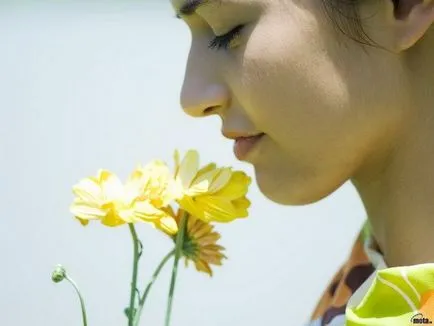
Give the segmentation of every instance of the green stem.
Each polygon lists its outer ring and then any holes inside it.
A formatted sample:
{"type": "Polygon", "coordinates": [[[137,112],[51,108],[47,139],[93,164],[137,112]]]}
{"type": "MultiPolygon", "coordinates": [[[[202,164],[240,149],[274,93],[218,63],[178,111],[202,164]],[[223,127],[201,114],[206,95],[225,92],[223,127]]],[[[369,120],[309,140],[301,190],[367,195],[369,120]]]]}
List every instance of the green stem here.
{"type": "Polygon", "coordinates": [[[176,239],[175,256],[170,287],[168,301],[167,309],[166,313],[165,326],[170,326],[170,322],[173,300],[174,290],[175,288],[177,272],[179,259],[180,259],[183,247],[184,237],[186,225],[187,223],[188,213],[184,211],[183,217],[182,215],[180,225],[176,239]]]}
{"type": "Polygon", "coordinates": [[[133,269],[131,285],[130,300],[129,310],[128,317],[128,326],[133,326],[135,304],[135,299],[137,284],[138,265],[139,257],[139,243],[134,225],[131,223],[129,223],[129,228],[132,236],[133,242],[134,253],[133,262],[133,269]]]}
{"type": "Polygon", "coordinates": [[[65,274],[65,279],[70,282],[76,291],[78,295],[80,301],[81,307],[82,312],[83,326],[87,326],[87,319],[85,306],[83,298],[81,295],[77,285],[76,284],[73,280],[66,275],[65,274]]]}
{"type": "Polygon", "coordinates": [[[143,294],[139,301],[139,305],[134,321],[134,326],[138,326],[143,308],[149,292],[151,288],[156,280],[159,274],[164,266],[175,253],[175,249],[174,249],[166,255],[160,263],[154,273],[143,294]]]}

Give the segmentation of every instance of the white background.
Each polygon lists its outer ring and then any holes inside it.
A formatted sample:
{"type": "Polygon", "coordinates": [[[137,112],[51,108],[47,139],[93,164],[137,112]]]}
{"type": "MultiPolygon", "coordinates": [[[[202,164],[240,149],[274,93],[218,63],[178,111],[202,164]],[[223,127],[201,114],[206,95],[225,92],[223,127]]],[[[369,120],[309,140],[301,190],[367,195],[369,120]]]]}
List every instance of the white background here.
{"type": "MultiPolygon", "coordinates": [[[[2,257],[0,272],[0,326],[80,326],[81,320],[77,297],[68,283],[52,284],[50,277],[54,264],[63,263],[81,288],[86,300],[90,326],[112,326],[127,325],[122,309],[128,305],[132,250],[128,227],[109,229],[96,223],[84,228],[70,215],[71,186],[83,177],[92,175],[101,167],[107,168],[125,178],[136,164],[160,157],[172,165],[172,150],[194,148],[200,151],[203,162],[215,161],[223,165],[230,165],[254,175],[249,165],[236,161],[232,152],[232,143],[221,136],[219,118],[194,119],[184,115],[179,104],[179,94],[189,47],[190,34],[182,22],[175,19],[168,0],[77,2],[15,2],[3,0],[0,4],[0,247],[2,257]]],[[[324,288],[346,256],[366,214],[353,187],[347,184],[330,197],[313,205],[298,207],[280,206],[265,199],[254,183],[249,194],[252,204],[250,218],[218,227],[229,258],[222,268],[216,268],[213,279],[192,269],[181,268],[175,299],[172,326],[300,325],[307,320],[324,288]]],[[[138,225],[140,236],[145,246],[141,272],[141,288],[162,257],[171,247],[171,241],[147,225],[138,225]]],[[[165,269],[153,290],[145,310],[141,325],[156,326],[163,325],[170,268],[165,269]]]]}

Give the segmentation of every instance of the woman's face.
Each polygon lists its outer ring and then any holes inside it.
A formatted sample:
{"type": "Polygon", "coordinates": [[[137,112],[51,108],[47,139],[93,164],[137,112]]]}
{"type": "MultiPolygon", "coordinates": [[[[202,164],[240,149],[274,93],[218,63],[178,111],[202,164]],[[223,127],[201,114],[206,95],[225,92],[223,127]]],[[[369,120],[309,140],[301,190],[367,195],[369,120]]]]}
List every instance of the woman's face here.
{"type": "MultiPolygon", "coordinates": [[[[365,172],[385,155],[404,118],[404,104],[407,99],[402,67],[398,55],[383,50],[362,46],[340,34],[326,15],[321,0],[208,0],[191,15],[181,15],[192,32],[192,40],[181,97],[181,104],[186,113],[196,117],[217,114],[222,118],[222,131],[226,133],[265,134],[245,159],[254,166],[258,186],[269,199],[282,204],[300,205],[315,202],[330,194],[350,178],[365,172]],[[214,49],[208,47],[215,37],[226,34],[240,25],[239,35],[225,47],[230,34],[216,40],[214,49]]],[[[393,38],[386,29],[376,28],[384,23],[391,6],[388,2],[360,8],[372,31],[371,38],[386,47],[393,38]]],[[[173,6],[178,13],[187,0],[172,0],[173,6]]]]}

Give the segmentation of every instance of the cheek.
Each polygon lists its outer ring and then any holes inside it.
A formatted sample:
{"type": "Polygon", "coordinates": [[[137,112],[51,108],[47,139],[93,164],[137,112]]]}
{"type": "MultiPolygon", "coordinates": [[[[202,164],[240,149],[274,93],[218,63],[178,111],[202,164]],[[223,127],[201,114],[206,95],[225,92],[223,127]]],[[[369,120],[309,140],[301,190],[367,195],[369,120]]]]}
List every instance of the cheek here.
{"type": "Polygon", "coordinates": [[[241,96],[242,104],[251,119],[260,130],[268,134],[281,146],[291,152],[301,155],[307,151],[319,153],[332,150],[344,150],[359,146],[358,142],[377,129],[394,120],[404,99],[396,92],[405,88],[399,72],[399,65],[387,55],[381,55],[376,52],[366,54],[360,46],[353,42],[348,48],[342,46],[336,41],[334,32],[327,30],[329,26],[319,26],[312,18],[298,19],[295,23],[273,17],[260,23],[251,36],[243,54],[241,75],[241,96]]]}
{"type": "Polygon", "coordinates": [[[357,44],[351,49],[339,51],[326,47],[325,42],[336,43],[331,37],[311,26],[292,25],[288,22],[274,21],[260,27],[252,34],[244,52],[241,77],[242,79],[240,97],[243,106],[258,129],[269,135],[269,140],[264,145],[254,163],[258,184],[264,194],[272,200],[285,204],[306,204],[318,201],[334,191],[354,174],[364,159],[384,137],[390,137],[390,131],[402,117],[399,108],[400,99],[391,99],[390,89],[401,89],[399,73],[395,73],[395,65],[387,62],[381,57],[368,57],[357,44]]]}
{"type": "Polygon", "coordinates": [[[243,105],[253,121],[274,139],[292,139],[294,143],[308,142],[310,137],[314,137],[315,132],[306,133],[307,128],[319,132],[327,133],[335,129],[333,125],[341,122],[340,114],[348,99],[346,87],[321,45],[321,41],[316,41],[313,31],[306,32],[303,26],[297,25],[286,22],[273,21],[268,23],[264,22],[251,37],[244,52],[242,74],[243,105]]]}

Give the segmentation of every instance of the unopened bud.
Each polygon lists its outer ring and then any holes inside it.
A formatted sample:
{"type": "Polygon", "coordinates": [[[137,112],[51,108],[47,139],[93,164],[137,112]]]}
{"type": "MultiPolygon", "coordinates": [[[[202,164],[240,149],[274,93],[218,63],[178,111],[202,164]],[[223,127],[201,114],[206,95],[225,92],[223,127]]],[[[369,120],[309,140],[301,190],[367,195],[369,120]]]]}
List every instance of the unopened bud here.
{"type": "Polygon", "coordinates": [[[137,310],[138,309],[134,308],[133,307],[132,316],[130,316],[130,308],[128,307],[124,309],[124,313],[127,317],[129,319],[134,319],[135,313],[136,315],[137,310]]]}
{"type": "Polygon", "coordinates": [[[52,274],[52,281],[56,283],[58,283],[64,280],[66,276],[66,272],[65,268],[61,265],[57,265],[55,269],[52,274]]]}

